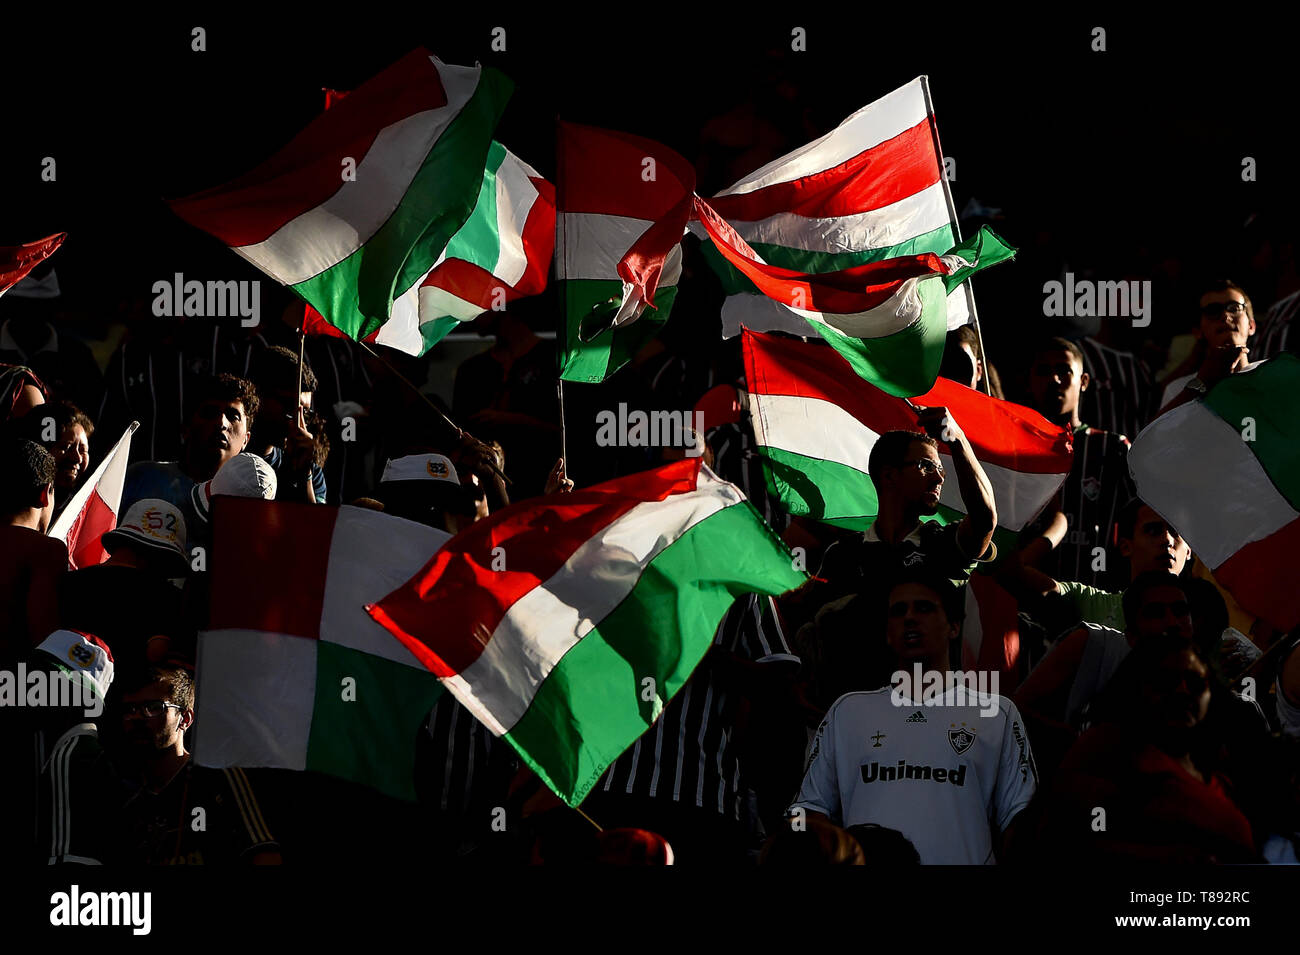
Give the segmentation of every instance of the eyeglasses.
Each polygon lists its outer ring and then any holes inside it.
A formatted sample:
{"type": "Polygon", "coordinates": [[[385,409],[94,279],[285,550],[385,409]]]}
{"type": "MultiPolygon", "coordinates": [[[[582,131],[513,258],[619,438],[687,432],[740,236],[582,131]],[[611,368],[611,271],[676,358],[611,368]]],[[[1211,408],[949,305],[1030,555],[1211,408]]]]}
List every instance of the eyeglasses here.
{"type": "Polygon", "coordinates": [[[1201,314],[1212,317],[1218,317],[1226,313],[1233,316],[1237,316],[1243,314],[1246,309],[1246,305],[1242,302],[1234,301],[1226,303],[1211,303],[1201,307],[1201,314]]]}
{"type": "Polygon", "coordinates": [[[942,478],[945,474],[945,470],[942,464],[933,460],[928,458],[904,461],[902,466],[906,467],[909,466],[915,467],[922,475],[927,476],[935,474],[942,478]]]}
{"type": "Polygon", "coordinates": [[[180,705],[160,700],[153,700],[130,704],[123,704],[121,710],[124,717],[144,716],[146,718],[153,718],[163,715],[170,708],[174,708],[179,711],[183,709],[180,705]]]}

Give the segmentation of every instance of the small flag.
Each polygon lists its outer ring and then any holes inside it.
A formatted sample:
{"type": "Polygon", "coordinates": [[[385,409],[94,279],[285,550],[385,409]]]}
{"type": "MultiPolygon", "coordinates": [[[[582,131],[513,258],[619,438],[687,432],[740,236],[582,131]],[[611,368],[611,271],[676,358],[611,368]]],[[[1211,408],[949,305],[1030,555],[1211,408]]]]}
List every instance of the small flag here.
{"type": "Polygon", "coordinates": [[[214,592],[239,592],[240,600],[214,602],[208,628],[199,635],[197,669],[198,733],[195,762],[212,767],[265,767],[318,771],[371,786],[389,795],[413,801],[416,741],[420,726],[443,691],[441,685],[413,655],[366,615],[363,606],[389,593],[419,570],[450,535],[426,526],[375,511],[347,506],[336,508],[245,498],[214,498],[214,537],[209,571],[214,592]]]}
{"type": "Polygon", "coordinates": [[[69,501],[48,531],[48,536],[64,541],[67,546],[70,570],[101,564],[109,556],[101,543],[103,534],[115,528],[121,501],[132,435],[139,426],[134,420],[82,487],[69,501]]]}
{"type": "Polygon", "coordinates": [[[454,537],[413,579],[368,609],[496,735],[505,738],[546,784],[572,807],[578,805],[614,759],[646,731],[707,652],[721,619],[740,593],[779,594],[800,585],[807,578],[794,568],[790,554],[735,486],[719,479],[697,459],[689,459],[578,491],[516,503],[454,537]]]}
{"type": "Polygon", "coordinates": [[[1300,587],[1296,587],[1295,556],[1300,549],[1300,427],[1295,414],[1295,397],[1300,391],[1300,358],[1284,354],[1223,379],[1201,398],[1168,411],[1149,424],[1135,440],[1127,456],[1139,497],[1176,529],[1242,607],[1284,633],[1300,625],[1300,587]]]}

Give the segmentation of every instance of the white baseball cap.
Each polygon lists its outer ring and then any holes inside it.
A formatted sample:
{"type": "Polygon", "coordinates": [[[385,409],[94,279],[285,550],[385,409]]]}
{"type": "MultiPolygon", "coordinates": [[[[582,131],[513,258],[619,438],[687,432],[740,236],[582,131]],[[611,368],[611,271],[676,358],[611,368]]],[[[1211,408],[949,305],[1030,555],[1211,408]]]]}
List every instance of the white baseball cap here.
{"type": "Polygon", "coordinates": [[[215,476],[208,481],[195,485],[191,492],[191,498],[197,514],[204,519],[208,519],[211,508],[211,500],[214,496],[222,495],[273,500],[277,494],[278,481],[274,470],[267,461],[255,453],[241,452],[220,468],[215,476]]]}
{"type": "Polygon", "coordinates": [[[102,538],[102,545],[110,554],[122,543],[140,544],[162,555],[169,555],[179,562],[182,577],[188,570],[188,561],[186,549],[187,531],[183,515],[175,505],[162,499],[146,498],[133,503],[115,529],[105,533],[102,538]]]}
{"type": "Polygon", "coordinates": [[[386,463],[381,479],[381,484],[402,481],[440,481],[460,485],[460,479],[456,470],[450,459],[444,455],[433,453],[421,453],[390,459],[386,463]]]}
{"type": "Polygon", "coordinates": [[[114,662],[108,646],[95,636],[70,630],[55,630],[36,648],[50,657],[60,669],[81,679],[103,700],[114,678],[114,662]]]}

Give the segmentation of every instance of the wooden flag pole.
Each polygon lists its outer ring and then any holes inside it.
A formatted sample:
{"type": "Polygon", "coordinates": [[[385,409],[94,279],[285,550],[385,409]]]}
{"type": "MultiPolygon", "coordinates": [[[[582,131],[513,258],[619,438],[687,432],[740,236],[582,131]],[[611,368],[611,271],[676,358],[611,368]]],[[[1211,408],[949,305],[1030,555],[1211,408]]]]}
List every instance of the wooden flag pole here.
{"type": "Polygon", "coordinates": [[[604,832],[603,828],[579,807],[575,806],[572,809],[587,821],[599,832],[604,832]]]}
{"type": "MultiPolygon", "coordinates": [[[[939,166],[939,171],[954,237],[958,242],[961,238],[959,222],[946,174],[943,154],[939,138],[928,80],[928,75],[922,75],[920,79],[929,123],[939,166]]],[[[967,301],[967,305],[976,334],[980,354],[978,360],[984,364],[983,382],[985,393],[991,396],[989,366],[982,339],[982,333],[970,278],[962,283],[967,301]]]]}

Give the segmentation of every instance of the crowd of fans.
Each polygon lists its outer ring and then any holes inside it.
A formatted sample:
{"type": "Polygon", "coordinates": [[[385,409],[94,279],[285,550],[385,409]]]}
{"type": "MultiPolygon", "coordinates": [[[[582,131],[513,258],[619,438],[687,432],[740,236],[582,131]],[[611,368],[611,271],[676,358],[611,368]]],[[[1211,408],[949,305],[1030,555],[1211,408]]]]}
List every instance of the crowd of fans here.
{"type": "Polygon", "coordinates": [[[950,334],[942,375],[1032,408],[1073,435],[1073,467],[1059,495],[1011,546],[996,544],[992,485],[951,413],[923,409],[913,430],[882,434],[869,460],[880,516],[864,535],[789,518],[769,497],[743,405],[737,341],[719,342],[708,304],[685,295],[666,331],[607,384],[567,387],[562,424],[547,297],[481,317],[473,326],[491,345],[459,365],[449,406],[420,391],[422,362],[334,338],[308,338],[300,359],[296,308],[256,329],[218,320],[134,320],[110,354],[95,355],[59,304],[53,270],[42,268],[0,301],[0,671],[62,673],[73,657],[104,708],[96,720],[76,706],[2,707],[6,815],[27,838],[32,861],[173,863],[382,861],[422,854],[474,863],[805,864],[1009,863],[1068,858],[1181,862],[1296,862],[1300,847],[1300,655],[1295,634],[1277,633],[1234,602],[1170,524],[1137,496],[1125,461],[1130,437],[1152,417],[1288,346],[1294,296],[1283,285],[1265,319],[1238,283],[1206,280],[1187,301],[1189,336],[1127,350],[1093,336],[1035,336],[997,372],[969,326],[950,334]],[[419,803],[402,804],[361,786],[310,773],[196,767],[187,740],[195,725],[195,645],[213,602],[243,600],[241,593],[211,593],[200,554],[211,543],[212,497],[227,495],[375,508],[454,533],[511,502],[648,468],[685,450],[596,446],[594,412],[623,402],[646,409],[705,410],[704,460],[743,491],[790,546],[803,548],[813,580],[787,596],[740,598],[719,626],[711,652],[654,724],[606,772],[577,814],[566,808],[450,695],[435,706],[416,740],[419,803]],[[947,674],[962,666],[975,574],[1017,602],[1018,642],[987,696],[941,685],[938,700],[893,689],[892,673],[947,674]],[[69,570],[66,546],[45,533],[132,420],[139,422],[105,562],[69,570]],[[958,481],[966,516],[953,524],[931,522],[944,481],[958,481]],[[952,451],[948,473],[938,454],[941,435],[952,451]]]}

